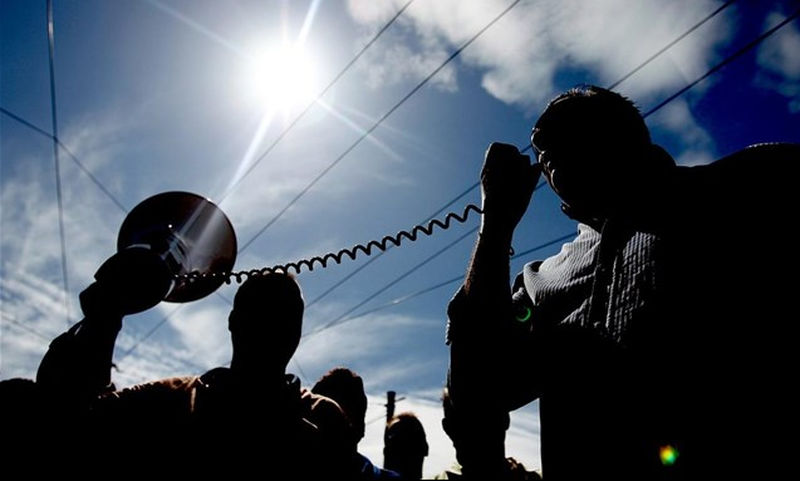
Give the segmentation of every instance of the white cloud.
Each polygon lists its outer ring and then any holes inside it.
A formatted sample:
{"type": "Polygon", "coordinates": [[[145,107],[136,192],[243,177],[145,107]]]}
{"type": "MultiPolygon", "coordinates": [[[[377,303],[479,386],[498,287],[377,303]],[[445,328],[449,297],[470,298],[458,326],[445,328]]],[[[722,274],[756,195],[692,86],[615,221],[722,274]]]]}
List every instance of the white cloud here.
{"type": "MultiPolygon", "coordinates": [[[[424,78],[448,57],[448,53],[442,46],[438,46],[428,51],[414,51],[407,45],[396,43],[383,50],[369,50],[365,57],[373,63],[366,64],[366,82],[367,86],[373,89],[378,89],[385,85],[409,81],[415,82],[424,78]]],[[[452,92],[457,91],[457,82],[455,69],[451,67],[445,67],[437,76],[432,79],[432,83],[444,90],[452,92]]]]}
{"type": "MultiPolygon", "coordinates": [[[[788,109],[793,113],[800,111],[800,54],[800,28],[793,22],[783,27],[781,31],[772,38],[762,43],[757,52],[757,61],[764,70],[757,75],[756,84],[765,88],[773,89],[789,99],[788,109]]],[[[770,28],[783,20],[785,16],[777,12],[773,12],[765,18],[764,29],[770,28]]]]}
{"type": "MultiPolygon", "coordinates": [[[[350,321],[326,330],[324,334],[309,336],[303,339],[296,355],[300,363],[309,371],[323,373],[333,367],[340,365],[353,365],[373,357],[382,358],[387,351],[387,347],[398,343],[398,336],[408,337],[412,330],[432,325],[433,321],[395,314],[376,314],[350,321]]],[[[312,326],[323,325],[327,321],[334,319],[331,314],[341,312],[343,306],[333,302],[315,305],[315,317],[322,320],[315,322],[306,315],[306,330],[312,330],[312,326]]],[[[359,372],[366,381],[376,385],[376,379],[390,379],[391,375],[382,374],[381,370],[388,369],[398,376],[405,375],[415,371],[398,366],[398,360],[394,358],[395,364],[383,365],[370,372],[359,372]]],[[[392,351],[395,358],[399,353],[392,351]]]]}
{"type": "MultiPolygon", "coordinates": [[[[507,103],[514,103],[529,109],[537,106],[554,95],[554,79],[562,69],[579,69],[589,71],[588,83],[609,84],[657,51],[715,8],[718,2],[685,0],[677,2],[609,0],[592,2],[547,0],[519,4],[462,53],[461,62],[484,71],[482,85],[490,94],[507,103]]],[[[451,53],[511,3],[499,0],[466,3],[455,0],[416,1],[384,35],[388,36],[363,60],[373,80],[392,84],[406,79],[414,72],[418,81],[430,72],[419,71],[419,58],[439,58],[443,50],[451,53]],[[395,55],[400,42],[414,55],[395,55]],[[416,35],[416,42],[406,42],[410,31],[416,35]]],[[[715,58],[714,47],[729,35],[729,26],[718,18],[684,40],[621,86],[626,94],[641,98],[680,86],[707,69],[715,58]]],[[[405,2],[371,2],[367,0],[349,0],[349,11],[356,21],[373,29],[383,24],[405,2]]],[[[437,80],[449,90],[455,90],[455,72],[448,72],[446,80],[437,80]]]]}
{"type": "Polygon", "coordinates": [[[679,98],[665,106],[652,116],[648,120],[652,127],[662,128],[677,135],[681,150],[677,156],[676,161],[679,165],[701,165],[711,163],[714,159],[710,154],[714,149],[714,143],[712,137],[696,121],[685,99],[679,98]]]}
{"type": "MultiPolygon", "coordinates": [[[[112,379],[118,389],[141,383],[169,377],[178,376],[199,375],[214,367],[227,364],[227,362],[215,362],[202,356],[190,348],[180,347],[180,343],[171,340],[167,342],[150,339],[139,344],[133,354],[127,357],[120,356],[139,338],[129,335],[124,328],[118,341],[115,359],[118,366],[117,370],[112,371],[112,379]]],[[[210,357],[227,359],[231,357],[222,357],[218,349],[216,354],[210,357]]],[[[221,343],[220,347],[229,347],[230,343],[224,343],[225,339],[218,339],[221,343]]]]}
{"type": "Polygon", "coordinates": [[[169,319],[170,326],[176,331],[180,344],[190,351],[193,359],[205,359],[207,363],[217,365],[228,361],[230,357],[219,359],[221,348],[230,347],[230,333],[228,329],[228,317],[231,307],[219,302],[208,302],[214,299],[205,299],[198,302],[189,303],[169,319]]]}

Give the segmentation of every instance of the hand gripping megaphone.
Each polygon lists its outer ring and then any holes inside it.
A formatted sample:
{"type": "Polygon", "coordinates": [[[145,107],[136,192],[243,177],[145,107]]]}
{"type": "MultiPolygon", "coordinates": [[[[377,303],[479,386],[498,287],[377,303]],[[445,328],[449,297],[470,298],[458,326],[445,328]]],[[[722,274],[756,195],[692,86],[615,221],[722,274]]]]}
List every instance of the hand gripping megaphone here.
{"type": "Polygon", "coordinates": [[[117,253],[106,261],[94,275],[99,283],[112,283],[117,287],[116,292],[127,293],[119,298],[124,313],[140,312],[162,301],[185,303],[199,299],[215,291],[224,281],[224,276],[209,276],[204,274],[229,272],[234,264],[237,252],[237,243],[233,227],[224,213],[208,199],[192,193],[182,192],[166,192],[148,198],[136,206],[123,221],[117,240],[117,253]],[[191,280],[187,274],[195,274],[191,280]]]}

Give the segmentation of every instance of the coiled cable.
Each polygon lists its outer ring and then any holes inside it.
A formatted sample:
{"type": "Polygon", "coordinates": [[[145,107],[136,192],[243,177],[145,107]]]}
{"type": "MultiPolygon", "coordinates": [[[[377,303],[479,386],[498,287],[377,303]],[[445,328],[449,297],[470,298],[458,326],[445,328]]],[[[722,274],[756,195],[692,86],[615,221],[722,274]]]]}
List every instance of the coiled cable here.
{"type": "Polygon", "coordinates": [[[444,219],[433,219],[424,225],[416,225],[409,231],[403,230],[394,235],[388,235],[379,240],[372,240],[365,244],[360,244],[334,252],[330,252],[323,255],[288,263],[248,270],[225,272],[193,272],[186,274],[175,276],[175,280],[187,280],[191,282],[198,279],[212,279],[224,277],[227,284],[231,283],[234,278],[238,284],[250,277],[264,275],[277,271],[286,272],[292,270],[298,275],[304,267],[310,272],[318,265],[325,269],[331,260],[340,265],[345,255],[351,260],[356,260],[360,251],[366,256],[372,255],[373,248],[382,251],[386,251],[390,244],[399,247],[404,239],[413,242],[417,240],[420,234],[427,236],[432,235],[436,227],[442,230],[448,230],[454,220],[460,223],[466,222],[471,211],[482,214],[482,210],[474,204],[468,204],[460,215],[454,211],[445,215],[444,219]]]}

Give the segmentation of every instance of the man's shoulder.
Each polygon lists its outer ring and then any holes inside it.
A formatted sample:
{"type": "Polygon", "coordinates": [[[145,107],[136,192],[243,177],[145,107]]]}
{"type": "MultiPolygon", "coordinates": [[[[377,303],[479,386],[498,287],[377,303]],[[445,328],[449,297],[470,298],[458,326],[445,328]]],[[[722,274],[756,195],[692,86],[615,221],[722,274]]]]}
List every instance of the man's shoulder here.
{"type": "Polygon", "coordinates": [[[130,396],[145,393],[156,393],[179,392],[188,390],[194,387],[198,380],[198,376],[182,376],[180,377],[172,377],[139,384],[108,393],[103,395],[103,397],[119,397],[130,396]]]}
{"type": "Polygon", "coordinates": [[[194,396],[194,389],[198,384],[198,376],[187,376],[183,377],[173,377],[140,384],[103,394],[93,403],[92,412],[97,419],[111,418],[134,425],[141,423],[145,425],[169,420],[179,422],[191,413],[194,396]]]}
{"type": "Polygon", "coordinates": [[[705,206],[710,207],[725,222],[736,222],[744,215],[746,220],[757,222],[778,219],[793,214],[795,186],[797,178],[800,174],[800,144],[782,143],[763,143],[750,146],[705,165],[678,168],[680,173],[679,178],[681,196],[687,200],[689,206],[702,211],[705,206]],[[767,214],[759,217],[755,213],[767,214]]]}
{"type": "Polygon", "coordinates": [[[343,411],[337,402],[330,398],[313,392],[304,388],[300,392],[301,402],[307,412],[322,415],[326,415],[343,416],[343,411]]]}
{"type": "Polygon", "coordinates": [[[743,180],[752,176],[756,172],[762,181],[773,181],[780,182],[788,179],[782,177],[788,173],[797,173],[800,169],[800,144],[772,142],[754,144],[725,156],[708,164],[683,167],[679,169],[691,175],[701,175],[706,174],[718,179],[721,175],[723,180],[743,180]]]}
{"type": "Polygon", "coordinates": [[[350,429],[350,424],[344,412],[337,402],[330,398],[314,393],[307,389],[302,389],[301,394],[301,402],[303,417],[319,428],[329,433],[339,433],[343,436],[350,429]]]}

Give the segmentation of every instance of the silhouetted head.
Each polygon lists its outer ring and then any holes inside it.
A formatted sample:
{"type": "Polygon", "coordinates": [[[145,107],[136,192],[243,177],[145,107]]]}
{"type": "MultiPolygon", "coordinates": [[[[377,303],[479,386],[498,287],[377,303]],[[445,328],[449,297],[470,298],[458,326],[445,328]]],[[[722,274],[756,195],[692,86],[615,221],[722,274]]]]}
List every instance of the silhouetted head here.
{"type": "Polygon", "coordinates": [[[259,371],[268,374],[283,374],[290,359],[298,346],[301,334],[304,303],[300,288],[293,275],[278,272],[248,278],[237,291],[229,318],[229,326],[233,347],[232,369],[247,371],[259,371]]]}
{"type": "Polygon", "coordinates": [[[363,437],[365,429],[365,418],[367,406],[367,401],[362,378],[348,368],[339,367],[331,370],[321,377],[313,387],[312,392],[332,399],[338,403],[350,421],[353,428],[353,440],[356,446],[363,437]]]}
{"type": "Polygon", "coordinates": [[[424,458],[428,455],[429,449],[424,429],[418,418],[412,412],[404,412],[393,417],[387,424],[384,436],[384,468],[397,472],[405,479],[421,479],[424,458]]]}
{"type": "Polygon", "coordinates": [[[635,193],[641,187],[643,175],[647,175],[656,165],[663,165],[661,151],[654,151],[648,129],[638,109],[631,101],[619,94],[596,86],[586,86],[572,89],[552,100],[538,120],[532,132],[531,142],[547,180],[569,211],[594,218],[604,219],[615,214],[635,200],[635,193]]]}
{"type": "Polygon", "coordinates": [[[4,425],[9,422],[18,421],[24,423],[29,423],[31,415],[42,415],[39,411],[41,407],[42,394],[40,388],[33,380],[20,378],[13,378],[0,381],[0,414],[5,422],[4,425]]]}

